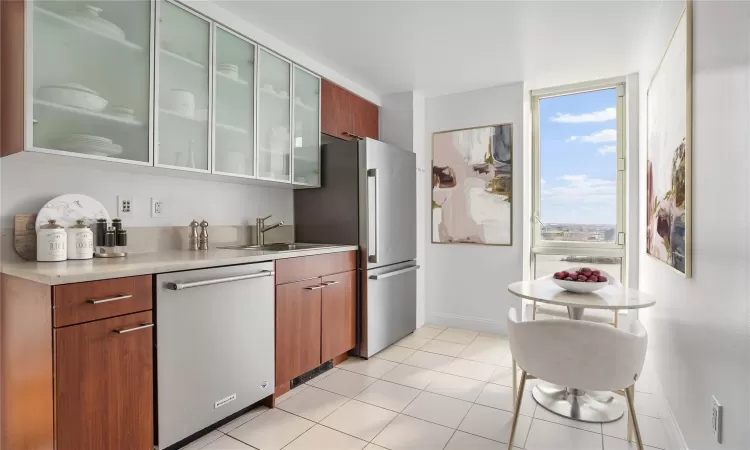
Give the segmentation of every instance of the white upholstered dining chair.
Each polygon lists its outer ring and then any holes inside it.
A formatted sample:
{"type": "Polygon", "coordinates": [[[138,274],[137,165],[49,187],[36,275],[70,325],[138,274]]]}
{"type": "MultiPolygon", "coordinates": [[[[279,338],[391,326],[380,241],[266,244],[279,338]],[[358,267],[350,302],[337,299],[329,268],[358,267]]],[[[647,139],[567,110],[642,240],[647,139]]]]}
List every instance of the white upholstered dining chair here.
{"type": "MultiPolygon", "coordinates": [[[[630,333],[604,324],[573,320],[542,320],[518,322],[515,309],[511,308],[508,315],[508,330],[512,356],[522,370],[519,392],[523,392],[528,375],[556,384],[589,391],[611,391],[626,396],[630,423],[634,432],[638,450],[644,450],[635,412],[633,395],[635,383],[638,379],[644,364],[648,340],[646,331],[639,321],[632,321],[630,333]]],[[[516,396],[508,448],[511,450],[523,395],[516,396]]]]}
{"type": "MultiPolygon", "coordinates": [[[[619,326],[619,311],[601,311],[589,308],[585,310],[581,320],[612,325],[616,328],[619,326]]],[[[563,306],[544,304],[538,305],[536,301],[532,301],[532,320],[536,320],[538,315],[550,316],[554,318],[569,318],[568,309],[563,306]]],[[[512,384],[513,396],[514,402],[518,393],[517,384],[517,366],[515,360],[513,360],[512,367],[512,384]]],[[[606,276],[610,285],[617,287],[622,287],[623,285],[609,273],[602,271],[601,273],[606,276]]],[[[539,278],[536,280],[547,280],[552,279],[553,275],[548,275],[539,278]]]]}

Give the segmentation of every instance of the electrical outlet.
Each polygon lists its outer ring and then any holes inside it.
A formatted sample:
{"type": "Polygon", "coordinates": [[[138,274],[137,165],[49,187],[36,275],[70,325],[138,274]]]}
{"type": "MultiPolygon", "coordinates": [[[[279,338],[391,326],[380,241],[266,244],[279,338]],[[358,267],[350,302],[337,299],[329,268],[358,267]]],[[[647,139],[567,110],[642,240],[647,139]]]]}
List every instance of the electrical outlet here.
{"type": "Polygon", "coordinates": [[[713,395],[712,398],[712,415],[711,419],[712,431],[718,443],[721,443],[722,439],[721,433],[722,421],[722,416],[723,408],[718,401],[713,395]]]}
{"type": "Polygon", "coordinates": [[[126,218],[133,217],[133,211],[134,205],[132,196],[125,196],[117,195],[117,217],[122,218],[126,218]]]}
{"type": "Polygon", "coordinates": [[[162,217],[164,213],[164,205],[163,201],[158,199],[152,196],[151,201],[151,217],[154,218],[158,217],[162,217]]]}

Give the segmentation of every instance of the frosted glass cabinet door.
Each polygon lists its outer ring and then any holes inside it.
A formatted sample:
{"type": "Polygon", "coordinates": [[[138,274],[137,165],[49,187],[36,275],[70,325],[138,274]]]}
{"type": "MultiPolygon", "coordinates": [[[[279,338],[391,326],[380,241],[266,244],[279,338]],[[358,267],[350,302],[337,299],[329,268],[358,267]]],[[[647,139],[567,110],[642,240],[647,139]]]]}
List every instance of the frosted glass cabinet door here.
{"type": "Polygon", "coordinates": [[[251,43],[217,26],[215,32],[215,105],[214,172],[248,176],[254,176],[254,64],[256,47],[251,43]]]}
{"type": "Polygon", "coordinates": [[[294,70],[294,116],[293,165],[293,182],[299,184],[319,186],[320,136],[320,78],[295,65],[294,70]]]}
{"type": "Polygon", "coordinates": [[[33,135],[33,147],[70,152],[91,157],[106,157],[148,164],[150,160],[149,126],[150,118],[150,57],[152,4],[147,1],[118,0],[102,2],[74,1],[36,1],[27,3],[27,14],[31,14],[33,47],[29,49],[33,67],[32,91],[33,135]]]}
{"type": "Polygon", "coordinates": [[[178,167],[192,170],[209,171],[210,75],[210,46],[211,26],[209,22],[170,2],[159,1],[160,10],[158,52],[157,57],[159,58],[158,95],[157,165],[178,167]]]}
{"type": "Polygon", "coordinates": [[[259,87],[258,110],[258,176],[262,178],[284,181],[291,181],[290,139],[291,109],[290,93],[291,89],[291,67],[290,63],[261,48],[259,52],[258,82],[259,87]]]}

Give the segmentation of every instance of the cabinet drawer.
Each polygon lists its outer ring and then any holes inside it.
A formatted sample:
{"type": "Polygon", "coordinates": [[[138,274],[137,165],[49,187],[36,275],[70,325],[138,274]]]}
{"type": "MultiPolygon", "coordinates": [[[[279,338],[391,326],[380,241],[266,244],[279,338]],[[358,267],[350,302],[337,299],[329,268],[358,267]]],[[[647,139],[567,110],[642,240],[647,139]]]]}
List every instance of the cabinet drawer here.
{"type": "Polygon", "coordinates": [[[356,251],[343,252],[301,257],[276,260],[276,285],[281,284],[314,278],[354,270],[356,269],[356,251]]]}
{"type": "Polygon", "coordinates": [[[53,292],[54,316],[54,326],[58,327],[152,309],[152,275],[131,277],[55,286],[53,292]]]}

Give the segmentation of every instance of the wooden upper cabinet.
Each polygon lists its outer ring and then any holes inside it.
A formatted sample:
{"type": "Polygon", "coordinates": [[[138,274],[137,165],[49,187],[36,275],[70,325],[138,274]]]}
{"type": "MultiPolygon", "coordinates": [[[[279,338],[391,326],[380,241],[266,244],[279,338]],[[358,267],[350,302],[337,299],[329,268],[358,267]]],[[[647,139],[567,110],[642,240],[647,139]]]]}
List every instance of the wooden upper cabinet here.
{"type": "Polygon", "coordinates": [[[328,135],[342,139],[349,140],[354,139],[344,133],[350,131],[351,121],[349,114],[351,93],[325,79],[321,79],[321,132],[328,135]]]}
{"type": "Polygon", "coordinates": [[[379,133],[379,111],[378,106],[352,94],[352,106],[353,133],[359,136],[372,138],[373,139],[378,139],[379,133]]]}
{"type": "Polygon", "coordinates": [[[56,450],[151,450],[154,444],[153,405],[153,328],[138,328],[153,323],[151,311],[137,313],[61,328],[54,330],[55,363],[55,426],[56,450]],[[129,329],[133,331],[122,333],[115,332],[129,329]]]}
{"type": "Polygon", "coordinates": [[[276,346],[275,350],[276,368],[276,387],[320,365],[321,334],[321,299],[320,278],[313,279],[285,284],[277,286],[276,297],[276,346]]]}
{"type": "Polygon", "coordinates": [[[321,278],[322,284],[326,285],[322,290],[321,345],[321,361],[328,361],[356,347],[356,302],[357,298],[356,283],[356,271],[351,271],[321,278]]]}
{"type": "Polygon", "coordinates": [[[354,135],[378,139],[379,119],[379,113],[378,106],[334,84],[324,78],[321,82],[321,131],[326,134],[340,139],[349,140],[355,139],[354,135]]]}

